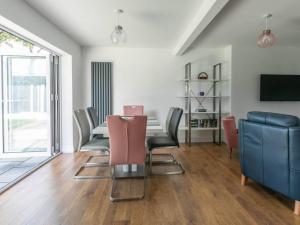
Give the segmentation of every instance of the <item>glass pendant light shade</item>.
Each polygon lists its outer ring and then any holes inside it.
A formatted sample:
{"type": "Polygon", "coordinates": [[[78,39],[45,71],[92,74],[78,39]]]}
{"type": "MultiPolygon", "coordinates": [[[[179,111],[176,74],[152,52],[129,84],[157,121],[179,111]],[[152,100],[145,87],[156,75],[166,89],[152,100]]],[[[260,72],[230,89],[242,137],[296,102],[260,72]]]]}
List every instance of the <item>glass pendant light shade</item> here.
{"type": "Polygon", "coordinates": [[[125,43],[126,41],[126,34],[123,28],[119,23],[119,18],[120,14],[124,13],[124,11],[120,9],[118,9],[117,11],[116,9],[117,16],[116,21],[116,25],[112,33],[111,34],[111,42],[114,44],[125,43]]]}
{"type": "Polygon", "coordinates": [[[125,31],[124,31],[122,26],[118,25],[117,25],[114,30],[111,34],[111,40],[113,44],[124,43],[126,42],[126,35],[125,31]]]}
{"type": "Polygon", "coordinates": [[[264,48],[272,47],[276,42],[276,38],[269,28],[268,30],[264,30],[262,34],[258,37],[258,39],[257,43],[259,47],[264,48]]]}
{"type": "Polygon", "coordinates": [[[268,27],[268,18],[272,17],[272,14],[267,14],[262,17],[265,18],[266,22],[266,26],[262,33],[263,34],[260,34],[257,41],[257,45],[262,48],[266,48],[271,47],[276,43],[276,38],[269,28],[268,27]]]}
{"type": "Polygon", "coordinates": [[[111,42],[114,44],[118,44],[119,42],[119,40],[117,32],[114,30],[111,34],[111,42]]]}

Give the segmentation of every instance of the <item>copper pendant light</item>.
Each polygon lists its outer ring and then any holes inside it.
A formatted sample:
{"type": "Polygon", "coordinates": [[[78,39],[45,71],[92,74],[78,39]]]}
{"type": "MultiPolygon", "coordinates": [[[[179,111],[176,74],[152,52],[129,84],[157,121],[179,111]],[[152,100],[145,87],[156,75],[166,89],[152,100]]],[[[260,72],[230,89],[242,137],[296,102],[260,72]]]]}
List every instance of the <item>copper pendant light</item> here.
{"type": "Polygon", "coordinates": [[[260,34],[257,41],[257,45],[262,48],[268,48],[273,46],[276,42],[276,38],[270,29],[269,30],[268,23],[268,19],[272,17],[272,14],[267,14],[262,17],[264,18],[266,22],[266,26],[262,33],[263,34],[260,34]]]}

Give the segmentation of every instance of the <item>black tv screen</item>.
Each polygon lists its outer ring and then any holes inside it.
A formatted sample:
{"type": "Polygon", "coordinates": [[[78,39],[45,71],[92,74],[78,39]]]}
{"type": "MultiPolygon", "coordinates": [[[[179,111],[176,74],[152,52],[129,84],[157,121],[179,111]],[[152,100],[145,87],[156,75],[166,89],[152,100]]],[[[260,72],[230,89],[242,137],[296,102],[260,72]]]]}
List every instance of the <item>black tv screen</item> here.
{"type": "Polygon", "coordinates": [[[260,101],[300,101],[300,75],[276,75],[262,74],[260,80],[260,101]]]}

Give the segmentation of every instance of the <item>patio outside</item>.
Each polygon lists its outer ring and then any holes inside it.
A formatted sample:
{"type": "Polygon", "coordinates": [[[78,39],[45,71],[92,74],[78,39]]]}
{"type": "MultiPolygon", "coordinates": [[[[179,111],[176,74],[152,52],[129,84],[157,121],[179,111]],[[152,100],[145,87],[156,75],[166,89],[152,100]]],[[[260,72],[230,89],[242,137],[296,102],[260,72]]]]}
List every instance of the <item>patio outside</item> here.
{"type": "Polygon", "coordinates": [[[29,152],[46,152],[49,145],[48,140],[48,134],[47,113],[23,112],[25,113],[10,113],[8,116],[8,127],[9,125],[8,134],[7,147],[4,153],[8,153],[12,152],[16,153],[29,152]]]}

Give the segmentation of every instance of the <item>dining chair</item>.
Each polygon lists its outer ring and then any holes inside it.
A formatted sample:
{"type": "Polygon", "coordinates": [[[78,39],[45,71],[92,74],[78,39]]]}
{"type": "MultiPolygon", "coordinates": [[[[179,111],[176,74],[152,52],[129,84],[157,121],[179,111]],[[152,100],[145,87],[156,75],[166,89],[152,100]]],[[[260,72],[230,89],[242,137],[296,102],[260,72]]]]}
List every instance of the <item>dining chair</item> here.
{"type": "Polygon", "coordinates": [[[180,108],[174,108],[171,116],[167,135],[157,136],[150,137],[147,141],[148,148],[149,152],[149,168],[150,174],[167,175],[178,174],[182,174],[185,172],[181,164],[174,157],[174,160],[165,162],[153,162],[153,156],[157,155],[152,152],[157,149],[164,148],[179,148],[178,133],[178,129],[179,125],[183,112],[184,111],[180,108]],[[157,173],[153,173],[152,168],[153,166],[158,164],[159,165],[176,165],[178,169],[174,171],[157,173]]]}
{"type": "MultiPolygon", "coordinates": [[[[74,117],[78,130],[79,134],[78,151],[83,152],[100,152],[100,155],[97,157],[108,157],[109,153],[109,139],[104,138],[94,139],[90,140],[90,128],[86,112],[82,109],[79,109],[74,111],[74,117]]],[[[87,162],[82,165],[76,173],[75,176],[76,179],[98,179],[107,178],[108,176],[85,175],[80,175],[80,174],[84,168],[89,167],[107,167],[109,166],[108,162],[106,163],[91,163],[90,161],[93,156],[94,158],[94,155],[90,156],[89,156],[87,162]]]]}
{"type": "Polygon", "coordinates": [[[165,123],[165,131],[163,132],[156,133],[153,135],[158,136],[168,136],[170,122],[173,112],[175,108],[176,107],[170,107],[170,108],[167,115],[165,123]]]}
{"type": "MultiPolygon", "coordinates": [[[[170,108],[167,115],[165,124],[166,126],[165,128],[165,132],[162,132],[154,134],[154,136],[168,136],[169,129],[170,123],[171,118],[174,111],[175,107],[170,107],[170,108]]],[[[156,160],[152,158],[152,164],[156,163],[160,163],[169,162],[175,161],[175,158],[173,154],[171,153],[165,154],[167,153],[161,153],[163,154],[156,153],[155,156],[164,157],[168,157],[171,159],[163,160],[156,160]]]]}
{"type": "Polygon", "coordinates": [[[99,118],[97,114],[96,108],[92,107],[87,107],[86,109],[88,116],[90,125],[92,129],[98,126],[99,126],[99,118]]]}
{"type": "Polygon", "coordinates": [[[236,127],[235,118],[234,116],[230,116],[222,118],[222,122],[224,129],[224,133],[227,146],[229,150],[229,157],[231,160],[233,148],[234,149],[238,148],[238,131],[236,127]]]}
{"type": "Polygon", "coordinates": [[[132,116],[143,115],[144,107],[143,105],[124,105],[123,108],[123,115],[126,116],[132,116]]]}
{"type": "Polygon", "coordinates": [[[101,139],[102,137],[103,139],[103,135],[99,134],[95,135],[96,134],[92,134],[92,130],[97,127],[99,126],[99,118],[97,114],[96,108],[92,107],[87,107],[86,110],[86,114],[87,112],[88,119],[90,126],[91,132],[90,139],[97,138],[101,139]]]}
{"type": "Polygon", "coordinates": [[[112,169],[112,186],[111,193],[110,197],[111,201],[130,200],[137,199],[141,199],[145,196],[146,176],[147,171],[146,168],[146,153],[145,142],[146,132],[147,116],[137,116],[126,118],[119,116],[107,116],[107,122],[110,140],[110,165],[112,169]],[[139,196],[125,197],[120,197],[120,193],[118,193],[118,196],[113,196],[115,195],[114,191],[117,183],[116,170],[116,165],[123,165],[126,164],[144,164],[144,187],[143,194],[139,196]]]}

